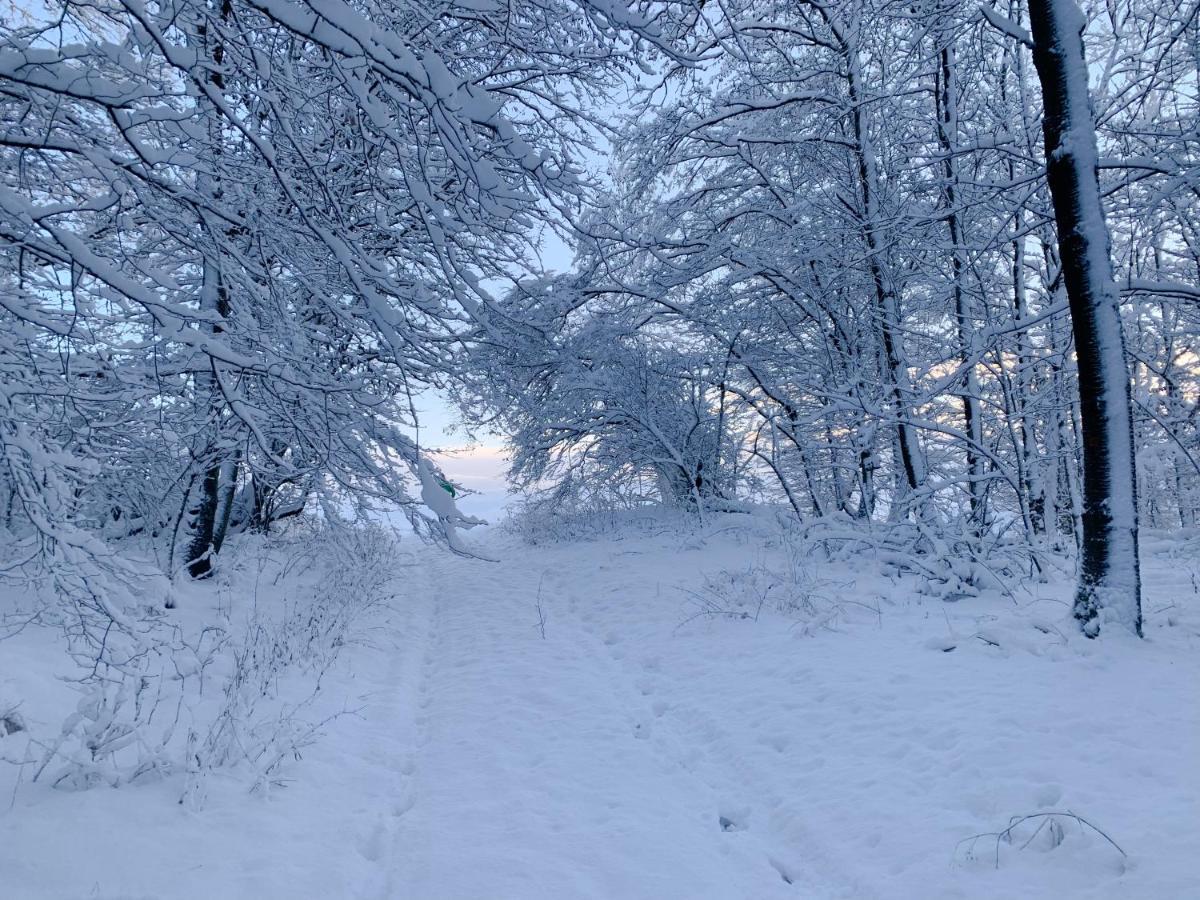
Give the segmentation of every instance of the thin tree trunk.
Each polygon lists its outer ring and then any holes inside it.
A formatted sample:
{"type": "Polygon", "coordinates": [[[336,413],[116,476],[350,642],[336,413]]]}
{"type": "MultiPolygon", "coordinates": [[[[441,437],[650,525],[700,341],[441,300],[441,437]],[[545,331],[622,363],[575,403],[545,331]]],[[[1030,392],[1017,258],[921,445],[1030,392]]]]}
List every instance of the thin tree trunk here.
{"type": "Polygon", "coordinates": [[[210,464],[206,469],[200,484],[199,493],[196,501],[189,511],[189,538],[185,556],[189,574],[196,579],[208,577],[212,571],[212,558],[215,553],[213,541],[217,508],[219,504],[218,494],[220,471],[220,466],[210,464]]]}
{"type": "Polygon", "coordinates": [[[925,479],[925,464],[916,430],[908,420],[908,396],[911,390],[899,326],[900,322],[899,304],[894,284],[880,257],[884,250],[880,245],[878,201],[879,189],[877,165],[872,144],[863,119],[863,109],[860,64],[856,49],[846,46],[849,96],[863,218],[863,234],[866,245],[868,265],[873,283],[883,353],[884,373],[889,397],[896,419],[896,440],[903,476],[902,484],[910,494],[921,486],[925,479]]]}
{"type": "MultiPolygon", "coordinates": [[[[1024,268],[1025,264],[1025,239],[1021,235],[1012,244],[1013,260],[1012,265],[1014,320],[1019,327],[1015,335],[1017,354],[1016,400],[1014,408],[1020,444],[1017,450],[1022,462],[1021,483],[1024,503],[1029,513],[1031,529],[1034,535],[1046,534],[1046,495],[1037,446],[1034,417],[1030,411],[1033,404],[1032,378],[1034,361],[1027,330],[1022,324],[1028,317],[1028,307],[1024,268]]],[[[1015,222],[1015,230],[1019,233],[1023,227],[1023,219],[1019,210],[1015,222]]]]}
{"type": "Polygon", "coordinates": [[[958,341],[966,364],[961,395],[965,428],[969,440],[965,449],[970,511],[973,528],[982,525],[985,517],[983,506],[984,468],[978,449],[983,445],[982,416],[979,399],[980,391],[974,357],[978,348],[964,280],[967,266],[961,217],[958,208],[958,175],[955,154],[958,125],[955,51],[948,37],[947,42],[940,50],[937,98],[939,143],[943,154],[943,197],[946,208],[946,222],[951,243],[952,282],[958,341]]]}
{"type": "MultiPolygon", "coordinates": [[[[1021,445],[1017,453],[1022,462],[1021,491],[1033,538],[1051,534],[1057,540],[1057,469],[1051,470],[1058,463],[1053,448],[1058,445],[1057,425],[1045,419],[1042,424],[1043,446],[1039,450],[1037,409],[1044,408],[1044,402],[1039,403],[1034,390],[1037,363],[1031,331],[1023,323],[1030,318],[1026,272],[1025,205],[1023,201],[1014,211],[1011,273],[1014,321],[1019,327],[1015,333],[1016,355],[1018,363],[1016,401],[1014,405],[1021,445]]],[[[1025,147],[1025,157],[1035,159],[1035,131],[1031,117],[1032,104],[1027,76],[1026,57],[1022,47],[1014,42],[1006,42],[1002,64],[1010,73],[1015,85],[1015,97],[1019,118],[1019,136],[1025,147]]],[[[1011,21],[1022,21],[1024,0],[1010,0],[1008,14],[1011,21]]],[[[1014,185],[1021,176],[1013,157],[1009,156],[1006,163],[1008,177],[1014,185]]],[[[1002,100],[1008,109],[1008,78],[1001,78],[999,82],[1002,100]]],[[[1048,324],[1048,332],[1053,335],[1054,323],[1052,319],[1048,324]]]]}
{"type": "MultiPolygon", "coordinates": [[[[208,577],[213,570],[213,559],[224,536],[224,526],[218,524],[218,511],[221,505],[220,489],[225,451],[221,444],[221,415],[223,403],[215,369],[196,375],[197,404],[206,407],[209,435],[204,462],[207,467],[201,480],[197,499],[190,511],[188,545],[185,553],[189,574],[196,579],[208,577]]],[[[223,189],[218,168],[222,152],[223,135],[219,112],[206,100],[200,100],[208,115],[209,164],[212,170],[197,177],[198,192],[216,202],[222,198],[223,189]]],[[[230,313],[228,292],[218,261],[212,257],[217,252],[215,245],[204,258],[199,308],[202,313],[213,313],[222,318],[230,313]]],[[[197,42],[201,52],[213,61],[208,81],[220,92],[226,87],[221,69],[224,58],[224,50],[219,36],[213,36],[207,22],[202,19],[197,26],[197,42]]],[[[228,0],[219,0],[222,23],[232,15],[232,8],[228,0]]],[[[223,329],[214,323],[212,333],[219,334],[223,329]]]]}

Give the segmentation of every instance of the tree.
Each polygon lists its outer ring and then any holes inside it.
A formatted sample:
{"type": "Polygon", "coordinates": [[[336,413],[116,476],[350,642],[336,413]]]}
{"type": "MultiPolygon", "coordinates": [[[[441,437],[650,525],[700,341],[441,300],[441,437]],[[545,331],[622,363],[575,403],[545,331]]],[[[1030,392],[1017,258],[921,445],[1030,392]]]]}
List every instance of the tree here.
{"type": "MultiPolygon", "coordinates": [[[[1041,100],[1030,65],[1026,0],[1006,0],[967,10],[936,0],[913,5],[880,0],[734,0],[693,11],[698,50],[690,64],[649,79],[614,149],[613,190],[603,206],[579,222],[576,319],[622,311],[622,340],[702,356],[721,394],[741,490],[754,481],[801,517],[859,516],[911,536],[917,554],[979,560],[988,555],[1037,567],[1046,553],[1081,551],[1089,585],[1097,576],[1095,533],[1080,473],[1096,418],[1081,405],[1079,379],[1092,377],[1072,340],[1072,307],[1046,166],[1041,100]]],[[[1098,116],[1088,126],[1104,167],[1090,176],[1113,243],[1106,276],[1123,293],[1128,313],[1122,323],[1112,294],[1111,334],[1128,341],[1138,385],[1132,417],[1145,510],[1158,521],[1194,521],[1199,480],[1195,288],[1200,262],[1196,254],[1193,60],[1184,50],[1199,24],[1193,8],[1176,0],[1113,0],[1088,22],[1098,116]]]]}
{"type": "Polygon", "coordinates": [[[600,502],[643,502],[649,494],[665,505],[703,514],[705,508],[728,507],[734,479],[730,464],[737,454],[730,444],[720,367],[700,347],[678,348],[640,332],[626,311],[589,309],[577,313],[582,297],[569,277],[520,284],[499,304],[476,337],[470,366],[457,377],[456,396],[475,421],[491,421],[501,426],[511,444],[511,476],[518,486],[549,489],[555,502],[582,498],[600,502]]]}
{"type": "Polygon", "coordinates": [[[1078,366],[1083,450],[1083,526],[1079,581],[1073,611],[1085,634],[1095,637],[1108,620],[1142,634],[1142,621],[1138,551],[1138,518],[1130,388],[1120,311],[1120,295],[1114,280],[1098,179],[1099,157],[1089,96],[1087,64],[1082,37],[1086,22],[1074,0],[1029,0],[1034,61],[1042,88],[1047,182],[1054,204],[1061,272],[1070,305],[1078,366]]]}
{"type": "Polygon", "coordinates": [[[529,265],[539,221],[583,202],[589,188],[574,159],[595,130],[581,97],[605,95],[644,49],[663,45],[656,24],[632,8],[583,0],[530,0],[502,5],[282,0],[195,0],[95,3],[65,0],[55,12],[0,24],[0,285],[5,329],[19,333],[0,362],[18,376],[2,417],[10,499],[39,480],[56,493],[34,523],[16,502],[11,517],[18,532],[36,523],[47,543],[70,524],[111,537],[162,538],[167,571],[208,575],[228,525],[268,524],[273,511],[330,491],[361,504],[383,501],[418,508],[410,489],[420,455],[405,432],[414,424],[413,397],[445,378],[463,335],[492,301],[487,284],[529,265]],[[49,479],[29,466],[40,459],[57,460],[60,479],[49,479]]]}

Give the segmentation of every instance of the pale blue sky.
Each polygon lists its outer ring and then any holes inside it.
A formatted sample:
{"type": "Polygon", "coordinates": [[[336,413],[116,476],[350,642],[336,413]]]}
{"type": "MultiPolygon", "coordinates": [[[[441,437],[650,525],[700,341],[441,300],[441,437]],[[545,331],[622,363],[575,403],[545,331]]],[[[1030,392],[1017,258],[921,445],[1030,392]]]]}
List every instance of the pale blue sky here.
{"type": "MultiPolygon", "coordinates": [[[[449,452],[438,457],[438,461],[450,479],[480,495],[465,497],[460,504],[464,512],[495,521],[500,519],[510,498],[506,478],[507,462],[503,455],[502,438],[492,435],[479,435],[479,443],[471,444],[461,430],[454,432],[453,427],[461,421],[458,411],[435,393],[429,393],[417,401],[421,428],[419,439],[421,445],[445,449],[449,452]]],[[[547,271],[561,273],[570,270],[573,260],[573,249],[556,235],[548,232],[543,234],[539,255],[542,267],[547,271]]]]}

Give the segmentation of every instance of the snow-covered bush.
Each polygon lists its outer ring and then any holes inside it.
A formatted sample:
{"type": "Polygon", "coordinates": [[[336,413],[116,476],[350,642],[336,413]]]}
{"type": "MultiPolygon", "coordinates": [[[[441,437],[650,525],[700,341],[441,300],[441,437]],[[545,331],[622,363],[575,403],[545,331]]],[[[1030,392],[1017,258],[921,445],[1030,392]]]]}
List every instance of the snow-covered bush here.
{"type": "MultiPolygon", "coordinates": [[[[811,567],[796,565],[790,560],[781,565],[770,565],[762,561],[737,569],[724,569],[706,576],[699,590],[688,592],[696,616],[725,617],[758,621],[764,610],[774,612],[793,622],[805,633],[833,626],[846,615],[848,604],[866,610],[866,606],[860,602],[848,600],[838,594],[834,584],[816,574],[811,567]]],[[[870,610],[873,615],[878,615],[878,610],[870,610]]]]}
{"type": "Polygon", "coordinates": [[[694,516],[686,511],[663,506],[655,502],[644,503],[599,502],[592,500],[581,502],[555,502],[551,496],[533,495],[513,509],[504,526],[527,543],[534,545],[548,543],[655,535],[668,532],[685,535],[694,533],[699,526],[694,516]]]}
{"type": "Polygon", "coordinates": [[[381,526],[301,519],[277,537],[248,539],[232,552],[228,569],[210,591],[191,595],[192,607],[215,601],[215,609],[189,608],[193,625],[150,619],[142,630],[142,652],[120,660],[98,655],[92,670],[77,677],[78,704],[53,738],[30,732],[25,755],[6,754],[8,761],[32,766],[32,780],[75,789],[128,784],[152,776],[187,775],[182,797],[192,806],[203,803],[206,778],[215,770],[228,769],[255,788],[275,783],[281,765],[318,737],[322,725],[346,710],[319,704],[322,679],[337,661],[342,647],[365,632],[364,616],[388,598],[393,571],[394,538],[381,526]]]}
{"type": "Polygon", "coordinates": [[[875,561],[884,573],[895,578],[913,577],[922,593],[951,601],[973,596],[986,589],[1005,589],[1008,581],[1037,574],[1048,562],[1046,556],[1024,542],[995,540],[984,542],[977,537],[921,523],[893,522],[882,528],[835,515],[807,523],[799,530],[805,542],[828,561],[860,560],[865,556],[875,561]]]}
{"type": "Polygon", "coordinates": [[[315,709],[323,678],[336,662],[344,645],[362,635],[363,617],[389,597],[389,584],[394,574],[394,538],[376,523],[350,527],[302,521],[284,541],[263,546],[250,562],[259,579],[270,577],[273,585],[285,589],[270,605],[256,602],[243,621],[239,633],[226,639],[216,669],[223,672],[220,701],[194,717],[188,731],[185,758],[188,779],[183,798],[192,806],[203,803],[205,781],[213,770],[231,767],[241,772],[254,789],[277,783],[278,768],[318,738],[323,724],[347,711],[315,709]]]}
{"type": "Polygon", "coordinates": [[[822,628],[831,628],[851,617],[877,619],[880,614],[878,609],[846,595],[844,587],[821,573],[819,548],[807,542],[795,526],[783,517],[756,516],[749,522],[736,520],[722,531],[731,531],[742,540],[761,547],[754,561],[738,568],[726,568],[706,575],[698,589],[686,591],[694,617],[718,617],[758,621],[766,612],[778,615],[806,634],[822,628]]]}

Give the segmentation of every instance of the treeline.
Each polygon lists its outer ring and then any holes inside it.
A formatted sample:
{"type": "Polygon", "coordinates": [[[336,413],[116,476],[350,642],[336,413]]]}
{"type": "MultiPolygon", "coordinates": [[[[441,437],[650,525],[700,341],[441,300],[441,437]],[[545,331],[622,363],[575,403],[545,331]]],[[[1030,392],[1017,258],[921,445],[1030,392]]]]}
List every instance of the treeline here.
{"type": "Polygon", "coordinates": [[[87,550],[89,536],[172,531],[173,561],[203,575],[229,523],[264,523],[334,485],[350,497],[405,501],[402,470],[415,463],[412,397],[453,369],[461,330],[488,295],[482,284],[530,256],[530,235],[550,205],[577,202],[585,187],[572,161],[584,129],[574,94],[603,91],[627,65],[631,43],[645,23],[623,9],[608,14],[569,2],[438,4],[199,0],[56,4],[5,18],[0,38],[0,290],[3,301],[3,461],[4,525],[15,538],[14,562],[40,542],[87,550]]]}
{"type": "Polygon", "coordinates": [[[888,523],[914,555],[942,557],[947,580],[962,560],[984,560],[1010,546],[1082,553],[1077,615],[1092,635],[1107,614],[1139,632],[1135,497],[1144,523],[1159,528],[1193,528],[1200,508],[1200,150],[1196,3],[1126,0],[1080,8],[1062,0],[896,3],[889,0],[743,0],[695,8],[693,59],[646,75],[615,152],[610,196],[582,225],[580,264],[573,275],[520,286],[481,341],[483,364],[464,398],[477,415],[498,414],[514,441],[515,473],[528,486],[548,487],[555,503],[666,501],[703,511],[755,495],[787,503],[801,521],[888,523]]]}
{"type": "Polygon", "coordinates": [[[468,330],[491,301],[487,285],[532,266],[539,223],[582,202],[589,188],[575,159],[593,131],[580,97],[602,96],[625,78],[640,47],[662,44],[657,27],[631,9],[567,0],[427,4],[397,0],[100,0],[49,0],[6,11],[0,21],[0,575],[8,583],[50,586],[50,621],[62,622],[82,657],[138,672],[138,651],[117,650],[113,633],[146,634],[145,603],[170,602],[172,578],[209,575],[229,534],[323,505],[332,522],[363,507],[401,505],[415,528],[460,550],[452,528],[467,521],[442,494],[445,477],[422,452],[414,401],[454,372],[468,330]]]}
{"type": "Polygon", "coordinates": [[[309,508],[401,504],[417,529],[453,542],[438,471],[422,461],[414,402],[429,387],[451,392],[474,423],[496,425],[512,439],[515,478],[591,503],[660,500],[695,509],[736,508],[749,497],[781,501],[803,520],[886,523],[913,555],[984,561],[1000,547],[1082,552],[1081,620],[1093,631],[1105,605],[1136,629],[1136,497],[1150,526],[1194,527],[1200,505],[1197,341],[1200,328],[1200,179],[1197,150],[1198,6],[1185,0],[1118,0],[1080,12],[1072,0],[898,3],[870,0],[692,2],[296,0],[56,1],[9,15],[0,26],[0,568],[10,579],[47,576],[103,630],[146,574],[207,576],[228,535],[309,508]],[[575,272],[551,279],[528,278],[545,227],[568,229],[580,249],[575,272]],[[610,178],[591,177],[586,164],[611,150],[610,178]],[[133,567],[126,541],[155,551],[133,567]]]}

